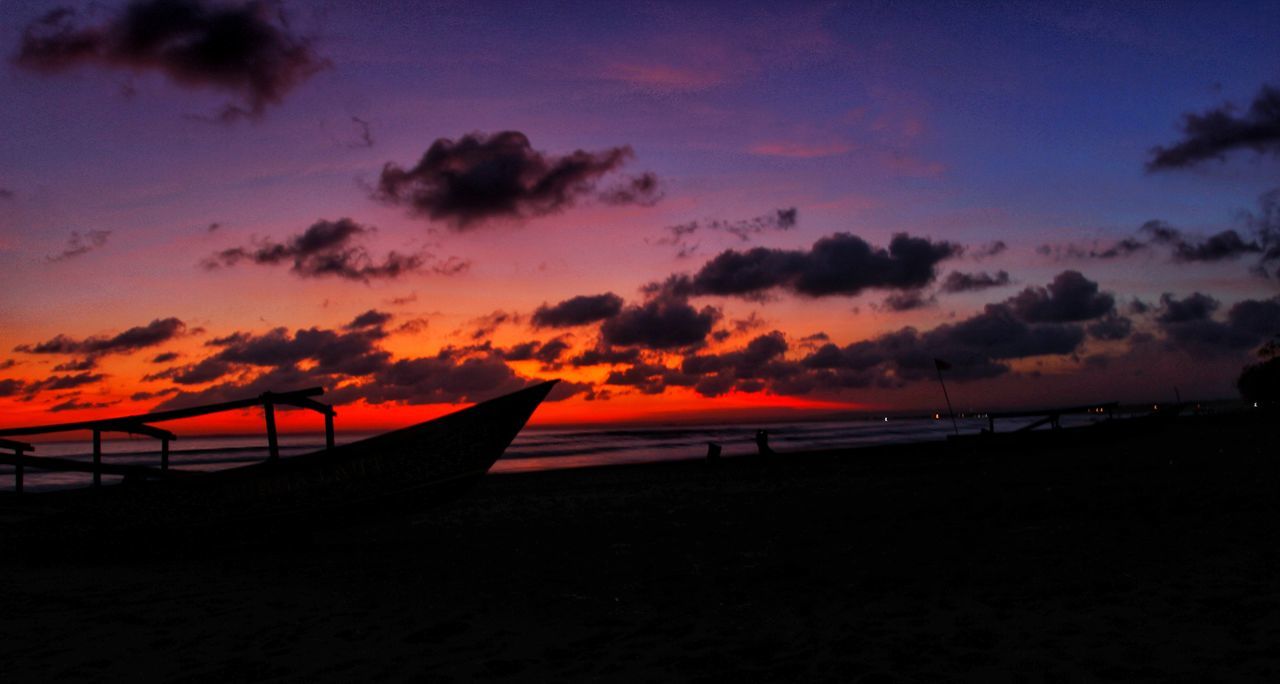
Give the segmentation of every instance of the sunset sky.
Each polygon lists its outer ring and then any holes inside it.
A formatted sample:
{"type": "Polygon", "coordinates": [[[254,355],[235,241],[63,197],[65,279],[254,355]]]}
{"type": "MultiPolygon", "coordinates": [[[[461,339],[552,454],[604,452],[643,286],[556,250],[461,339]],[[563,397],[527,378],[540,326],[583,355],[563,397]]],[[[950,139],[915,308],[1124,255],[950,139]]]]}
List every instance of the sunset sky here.
{"type": "Polygon", "coordinates": [[[341,408],[340,428],[397,425],[555,377],[565,381],[536,418],[545,424],[727,417],[805,410],[934,410],[942,406],[932,359],[944,358],[958,410],[1129,401],[1233,397],[1236,375],[1280,326],[1280,3],[636,3],[214,2],[191,0],[0,3],[0,423],[0,427],[101,417],[320,385],[341,408]]]}

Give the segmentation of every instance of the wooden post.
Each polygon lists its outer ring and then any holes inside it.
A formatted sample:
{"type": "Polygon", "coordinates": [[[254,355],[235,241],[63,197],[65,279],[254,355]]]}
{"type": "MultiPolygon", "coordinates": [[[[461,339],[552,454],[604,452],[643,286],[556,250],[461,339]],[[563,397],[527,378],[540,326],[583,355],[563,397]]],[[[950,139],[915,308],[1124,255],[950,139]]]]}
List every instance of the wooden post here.
{"type": "MultiPolygon", "coordinates": [[[[15,492],[19,494],[23,492],[24,482],[24,465],[20,462],[15,464],[15,492]]],[[[16,454],[20,460],[23,455],[23,450],[19,448],[15,450],[16,454]]]]}
{"type": "Polygon", "coordinates": [[[335,445],[334,414],[332,411],[327,411],[325,414],[326,448],[327,449],[333,449],[335,445]]]}
{"type": "Polygon", "coordinates": [[[994,433],[994,416],[993,416],[989,414],[989,432],[994,433]]]}
{"type": "Polygon", "coordinates": [[[161,439],[161,470],[167,470],[169,463],[169,440],[166,436],[161,439]]]}
{"type": "Polygon", "coordinates": [[[101,431],[95,429],[93,432],[93,486],[98,488],[101,484],[101,474],[100,470],[101,462],[101,431]]]}
{"type": "Polygon", "coordinates": [[[269,401],[264,403],[264,413],[268,437],[269,460],[277,460],[279,456],[279,452],[273,403],[269,401]]]}

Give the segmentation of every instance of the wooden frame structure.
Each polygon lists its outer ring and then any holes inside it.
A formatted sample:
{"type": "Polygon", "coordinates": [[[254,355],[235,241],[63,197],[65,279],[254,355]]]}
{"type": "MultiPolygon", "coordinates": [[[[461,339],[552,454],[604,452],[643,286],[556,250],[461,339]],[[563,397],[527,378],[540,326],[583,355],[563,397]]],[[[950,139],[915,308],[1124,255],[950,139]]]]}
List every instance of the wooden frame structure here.
{"type": "Polygon", "coordinates": [[[995,433],[995,418],[1018,418],[1042,416],[1040,420],[1018,428],[1015,432],[1030,431],[1047,423],[1053,429],[1060,429],[1060,416],[1068,414],[1103,414],[1110,420],[1120,405],[1117,401],[1108,403],[1029,411],[1000,412],[987,414],[990,432],[995,433]]]}
{"type": "Polygon", "coordinates": [[[267,392],[252,398],[152,413],[105,419],[25,427],[0,429],[0,448],[13,451],[12,455],[0,453],[0,463],[15,466],[15,491],[23,491],[24,468],[93,473],[93,486],[100,487],[102,474],[142,477],[168,477],[181,473],[169,469],[169,442],[178,438],[171,432],[155,427],[151,423],[171,421],[262,405],[268,441],[268,461],[280,458],[274,406],[280,405],[313,410],[325,416],[326,450],[335,446],[334,423],[335,409],[311,398],[323,394],[323,388],[316,387],[288,392],[267,392]],[[101,438],[102,432],[119,432],[153,437],[161,441],[160,465],[158,469],[145,466],[102,464],[101,438]],[[33,445],[8,439],[4,437],[49,434],[83,430],[92,431],[93,459],[91,464],[69,459],[26,456],[26,452],[34,451],[33,445]]]}

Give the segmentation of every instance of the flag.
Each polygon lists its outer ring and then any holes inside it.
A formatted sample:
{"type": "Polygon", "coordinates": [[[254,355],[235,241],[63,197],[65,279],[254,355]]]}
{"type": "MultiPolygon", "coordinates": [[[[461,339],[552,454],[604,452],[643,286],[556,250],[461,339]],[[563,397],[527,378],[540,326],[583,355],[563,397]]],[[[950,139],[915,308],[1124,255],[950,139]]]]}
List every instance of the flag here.
{"type": "Polygon", "coordinates": [[[951,364],[941,359],[935,358],[934,360],[935,366],[938,371],[950,370],[952,368],[951,364]]]}

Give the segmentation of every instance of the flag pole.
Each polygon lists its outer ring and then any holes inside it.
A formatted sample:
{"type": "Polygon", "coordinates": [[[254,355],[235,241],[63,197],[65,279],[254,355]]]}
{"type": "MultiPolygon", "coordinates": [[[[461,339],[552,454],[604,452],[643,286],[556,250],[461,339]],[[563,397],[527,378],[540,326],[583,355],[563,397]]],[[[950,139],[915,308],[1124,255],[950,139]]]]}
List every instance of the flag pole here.
{"type": "Polygon", "coordinates": [[[956,435],[959,436],[958,426],[953,408],[952,407],[942,374],[943,365],[950,366],[939,359],[935,359],[935,366],[940,384],[942,388],[947,405],[949,414],[953,424],[953,429],[956,435]]]}

